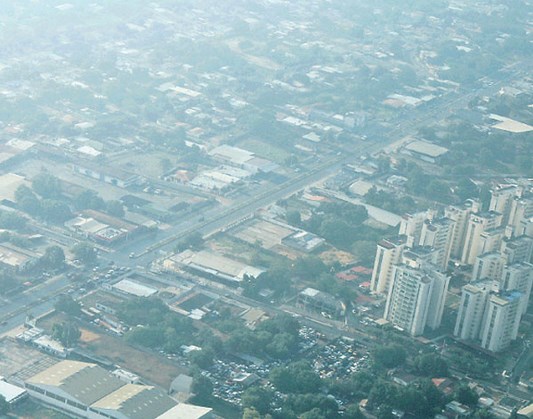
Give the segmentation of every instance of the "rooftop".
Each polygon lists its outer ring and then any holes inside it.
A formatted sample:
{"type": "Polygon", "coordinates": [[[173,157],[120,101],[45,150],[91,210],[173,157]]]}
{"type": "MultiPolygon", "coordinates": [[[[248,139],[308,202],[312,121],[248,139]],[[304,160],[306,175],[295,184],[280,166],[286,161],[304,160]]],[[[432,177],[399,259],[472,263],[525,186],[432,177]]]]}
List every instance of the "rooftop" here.
{"type": "Polygon", "coordinates": [[[123,382],[112,376],[105,370],[97,365],[70,360],[61,362],[28,379],[26,383],[39,386],[55,387],[86,405],[90,405],[113,391],[118,389],[123,386],[123,382]]]}
{"type": "Polygon", "coordinates": [[[110,413],[109,411],[119,412],[120,416],[130,419],[147,419],[156,418],[162,414],[173,408],[177,404],[174,400],[155,387],[135,384],[127,384],[122,387],[114,391],[90,406],[92,410],[104,411],[104,413],[110,413]]]}

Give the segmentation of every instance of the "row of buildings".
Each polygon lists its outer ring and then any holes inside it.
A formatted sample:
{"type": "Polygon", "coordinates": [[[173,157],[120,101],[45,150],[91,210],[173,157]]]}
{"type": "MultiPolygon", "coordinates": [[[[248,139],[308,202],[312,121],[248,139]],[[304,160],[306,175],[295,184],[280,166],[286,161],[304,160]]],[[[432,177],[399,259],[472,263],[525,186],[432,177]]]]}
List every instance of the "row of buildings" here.
{"type": "Polygon", "coordinates": [[[442,215],[432,211],[404,215],[400,226],[399,235],[396,239],[383,240],[378,243],[370,289],[375,293],[386,297],[386,303],[384,317],[397,327],[404,329],[414,336],[421,335],[427,327],[434,329],[440,327],[450,278],[450,268],[462,266],[469,283],[462,288],[460,306],[454,333],[459,339],[476,344],[490,351],[499,352],[517,337],[520,320],[527,310],[533,282],[533,195],[531,182],[518,182],[514,184],[498,185],[492,192],[489,210],[483,212],[478,201],[469,201],[463,205],[446,207],[442,215]]]}

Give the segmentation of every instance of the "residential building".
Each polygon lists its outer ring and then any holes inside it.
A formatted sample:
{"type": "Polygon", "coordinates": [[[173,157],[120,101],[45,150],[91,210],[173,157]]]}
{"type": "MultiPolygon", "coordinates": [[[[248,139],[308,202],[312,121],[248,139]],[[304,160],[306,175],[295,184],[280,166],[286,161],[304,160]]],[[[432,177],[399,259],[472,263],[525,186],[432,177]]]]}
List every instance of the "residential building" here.
{"type": "Polygon", "coordinates": [[[463,206],[449,206],[445,208],[445,217],[453,221],[454,221],[453,231],[450,249],[450,257],[456,259],[460,259],[462,254],[470,215],[478,211],[480,206],[479,202],[475,201],[467,201],[463,206]]]}
{"type": "Polygon", "coordinates": [[[500,252],[506,259],[506,264],[511,264],[521,262],[531,262],[533,254],[533,238],[525,236],[521,236],[510,239],[504,239],[501,244],[500,252]]]}
{"type": "Polygon", "coordinates": [[[497,187],[491,190],[491,200],[489,206],[489,210],[495,212],[502,214],[502,223],[507,224],[510,218],[511,210],[512,206],[512,202],[517,195],[518,191],[517,185],[498,185],[497,187]]]}
{"type": "Polygon", "coordinates": [[[425,222],[428,218],[428,211],[424,212],[420,212],[413,214],[404,214],[401,219],[399,231],[399,235],[406,237],[406,243],[408,247],[413,247],[419,244],[423,226],[425,222]]]}
{"type": "Polygon", "coordinates": [[[481,347],[493,352],[498,352],[506,348],[518,336],[518,330],[522,312],[523,295],[518,291],[510,291],[495,295],[491,295],[488,300],[480,335],[481,343],[481,347]]]}
{"type": "Polygon", "coordinates": [[[423,224],[419,244],[421,246],[430,246],[437,250],[437,259],[433,262],[439,269],[443,271],[447,270],[451,249],[455,222],[448,218],[438,218],[440,219],[425,220],[423,224]]]}
{"type": "Polygon", "coordinates": [[[424,268],[416,269],[405,266],[395,266],[393,280],[389,289],[385,310],[384,317],[394,325],[403,329],[414,336],[422,334],[427,325],[433,329],[439,327],[444,307],[444,301],[448,285],[449,278],[435,270],[430,270],[428,264],[424,268]]]}
{"type": "Polygon", "coordinates": [[[488,253],[477,257],[474,266],[472,276],[472,281],[477,281],[483,279],[490,279],[494,281],[498,281],[501,277],[503,268],[506,263],[506,259],[499,253],[494,252],[492,253],[488,253]]]}
{"type": "Polygon", "coordinates": [[[526,314],[533,283],[533,265],[529,263],[517,263],[511,265],[505,266],[500,279],[496,285],[499,291],[504,291],[517,290],[521,292],[523,296],[523,309],[522,314],[526,314]]]}
{"type": "Polygon", "coordinates": [[[487,300],[492,288],[492,281],[485,280],[465,285],[462,289],[460,306],[454,330],[454,336],[466,341],[476,341],[479,337],[487,300]]]}
{"type": "Polygon", "coordinates": [[[378,243],[371,281],[371,290],[378,294],[386,294],[387,292],[392,278],[394,266],[400,263],[401,261],[402,254],[406,246],[404,238],[401,237],[395,240],[382,240],[378,243]]]}
{"type": "Polygon", "coordinates": [[[469,265],[473,265],[476,259],[476,257],[482,254],[482,250],[491,251],[487,249],[482,249],[482,246],[489,247],[483,243],[487,242],[492,243],[492,239],[484,237],[482,241],[481,236],[485,233],[498,228],[501,227],[502,215],[498,213],[489,211],[481,214],[470,214],[468,222],[464,245],[461,257],[461,262],[469,265]]]}

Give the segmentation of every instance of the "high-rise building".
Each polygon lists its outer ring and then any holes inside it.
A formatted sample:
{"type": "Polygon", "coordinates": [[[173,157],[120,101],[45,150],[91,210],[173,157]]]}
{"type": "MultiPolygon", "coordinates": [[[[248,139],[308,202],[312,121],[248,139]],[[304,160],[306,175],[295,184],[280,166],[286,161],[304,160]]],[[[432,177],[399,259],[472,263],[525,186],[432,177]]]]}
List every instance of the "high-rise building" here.
{"type": "Polygon", "coordinates": [[[463,264],[473,265],[476,259],[476,257],[480,255],[483,249],[479,246],[485,242],[485,236],[482,241],[482,234],[497,229],[501,226],[502,215],[491,211],[480,214],[470,214],[465,239],[461,260],[463,264]]]}
{"type": "Polygon", "coordinates": [[[402,254],[405,247],[405,243],[404,239],[400,237],[395,240],[382,240],[378,243],[371,281],[371,290],[378,294],[386,294],[387,292],[392,278],[394,266],[399,264],[401,261],[402,254]]]}
{"type": "Polygon", "coordinates": [[[384,316],[388,320],[394,325],[403,329],[414,336],[422,334],[426,326],[436,329],[440,326],[449,279],[447,276],[434,270],[430,270],[428,266],[423,269],[417,269],[401,265],[394,268],[394,274],[388,293],[384,316]]]}
{"type": "Polygon", "coordinates": [[[511,208],[508,223],[512,228],[514,236],[520,236],[526,234],[528,225],[533,216],[533,196],[529,195],[526,195],[520,198],[516,196],[511,202],[511,208]]]}
{"type": "Polygon", "coordinates": [[[442,271],[447,270],[450,256],[455,222],[448,218],[438,218],[440,219],[427,220],[423,223],[419,244],[421,246],[429,246],[437,250],[437,259],[432,262],[442,271]]]}
{"type": "Polygon", "coordinates": [[[533,239],[529,237],[525,236],[521,236],[510,239],[504,239],[501,244],[500,252],[506,259],[506,264],[511,264],[521,262],[531,262],[533,254],[533,239]]]}
{"type": "Polygon", "coordinates": [[[454,330],[454,336],[467,341],[476,341],[479,337],[484,314],[487,300],[492,288],[492,281],[486,280],[468,284],[462,287],[460,306],[454,330]]]}
{"type": "Polygon", "coordinates": [[[507,224],[510,217],[512,206],[512,202],[519,192],[518,186],[513,184],[507,184],[505,185],[499,185],[491,190],[491,199],[489,207],[489,211],[496,212],[502,214],[502,223],[507,224]]]}
{"type": "Polygon", "coordinates": [[[471,214],[475,213],[479,210],[480,206],[479,202],[475,201],[468,201],[461,206],[449,206],[445,208],[445,217],[455,222],[453,229],[452,241],[450,248],[450,256],[455,259],[460,259],[462,255],[469,219],[471,214]]]}
{"type": "Polygon", "coordinates": [[[529,263],[516,263],[504,267],[500,279],[496,285],[499,291],[504,291],[517,290],[521,292],[523,296],[523,301],[522,314],[526,313],[533,284],[533,265],[529,263]]]}
{"type": "Polygon", "coordinates": [[[523,295],[518,291],[509,291],[503,293],[490,295],[487,303],[480,335],[481,341],[481,347],[493,352],[498,352],[506,348],[517,337],[521,316],[523,311],[522,306],[523,295]]]}
{"type": "Polygon", "coordinates": [[[406,237],[406,243],[408,247],[413,247],[419,244],[423,226],[425,222],[428,218],[430,216],[429,211],[424,212],[420,212],[413,214],[404,214],[400,223],[399,234],[406,237]]]}
{"type": "Polygon", "coordinates": [[[495,253],[488,253],[477,257],[474,266],[472,276],[472,281],[476,281],[484,279],[489,279],[495,281],[499,280],[501,278],[502,270],[506,263],[506,259],[499,253],[493,252],[495,253]]]}

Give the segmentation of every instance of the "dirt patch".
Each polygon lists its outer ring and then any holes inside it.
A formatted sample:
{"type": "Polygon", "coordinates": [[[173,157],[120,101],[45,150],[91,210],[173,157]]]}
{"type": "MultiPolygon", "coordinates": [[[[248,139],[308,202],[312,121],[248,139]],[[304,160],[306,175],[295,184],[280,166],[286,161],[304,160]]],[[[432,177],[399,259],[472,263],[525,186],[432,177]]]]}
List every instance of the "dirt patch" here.
{"type": "Polygon", "coordinates": [[[339,250],[332,249],[323,252],[318,256],[327,264],[331,264],[335,262],[338,262],[343,265],[347,265],[354,262],[354,257],[351,253],[339,250]]]}
{"type": "Polygon", "coordinates": [[[84,343],[88,343],[96,341],[100,339],[99,335],[93,332],[86,329],[80,329],[81,333],[80,341],[84,343]]]}

